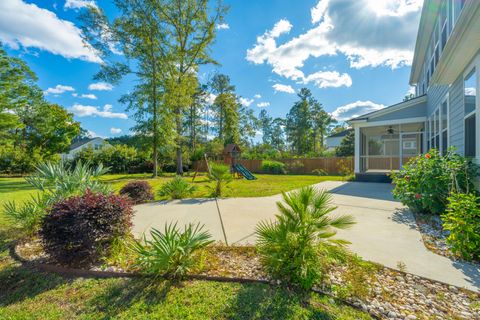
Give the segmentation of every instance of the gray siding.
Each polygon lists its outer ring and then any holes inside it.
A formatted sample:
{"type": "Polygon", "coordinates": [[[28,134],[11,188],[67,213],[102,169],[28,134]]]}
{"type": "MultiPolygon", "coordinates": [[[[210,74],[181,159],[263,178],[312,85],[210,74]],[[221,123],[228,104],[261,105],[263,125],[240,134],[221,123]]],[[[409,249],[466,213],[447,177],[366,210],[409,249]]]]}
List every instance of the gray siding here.
{"type": "Polygon", "coordinates": [[[449,86],[439,86],[437,85],[433,86],[433,85],[429,87],[427,94],[428,99],[427,100],[427,117],[430,117],[438,106],[441,104],[449,90],[449,86]]]}
{"type": "Polygon", "coordinates": [[[464,152],[464,106],[463,83],[463,76],[461,76],[451,85],[450,90],[450,113],[449,144],[456,147],[458,153],[463,154],[464,152]]]}

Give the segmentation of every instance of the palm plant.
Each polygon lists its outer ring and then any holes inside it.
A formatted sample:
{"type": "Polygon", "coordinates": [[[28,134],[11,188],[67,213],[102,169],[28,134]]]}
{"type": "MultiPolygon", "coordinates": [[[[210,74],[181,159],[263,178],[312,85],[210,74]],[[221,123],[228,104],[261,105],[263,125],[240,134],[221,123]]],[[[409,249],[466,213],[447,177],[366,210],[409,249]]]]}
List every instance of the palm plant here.
{"type": "Polygon", "coordinates": [[[176,177],[162,185],[158,193],[161,197],[167,197],[170,199],[181,199],[185,198],[189,196],[196,191],[196,187],[188,183],[186,180],[179,176],[174,176],[176,177]]]}
{"type": "Polygon", "coordinates": [[[156,276],[165,276],[173,278],[182,278],[197,265],[196,253],[199,250],[206,247],[212,243],[211,236],[208,231],[203,231],[204,226],[199,224],[189,224],[185,226],[183,232],[177,228],[177,224],[170,223],[165,225],[163,233],[156,229],[152,229],[150,233],[151,240],[147,240],[144,235],[143,243],[135,240],[133,248],[138,255],[137,264],[145,273],[156,276]]]}
{"type": "Polygon", "coordinates": [[[68,167],[63,161],[59,163],[46,162],[38,165],[34,174],[26,178],[26,181],[35,188],[44,193],[50,202],[55,202],[61,199],[74,195],[83,194],[88,190],[94,192],[107,193],[111,191],[109,186],[100,182],[98,178],[102,175],[108,172],[108,168],[104,168],[102,164],[92,168],[88,163],[77,162],[74,167],[68,167]]]}
{"type": "Polygon", "coordinates": [[[72,168],[68,166],[63,162],[57,163],[48,162],[38,165],[34,174],[26,178],[26,182],[41,192],[19,207],[14,201],[10,201],[4,204],[4,210],[7,216],[14,224],[18,226],[29,236],[33,236],[36,232],[47,208],[58,201],[74,195],[79,195],[83,194],[87,191],[106,193],[110,192],[110,187],[100,182],[98,178],[109,170],[100,165],[92,169],[88,164],[83,164],[79,162],[72,168]]]}
{"type": "Polygon", "coordinates": [[[319,191],[312,187],[306,187],[290,193],[283,193],[283,202],[277,202],[277,206],[280,213],[276,215],[276,222],[262,221],[257,225],[256,230],[258,248],[263,264],[270,273],[275,277],[300,286],[304,288],[310,288],[319,281],[322,275],[320,268],[322,264],[320,252],[326,247],[321,244],[329,244],[342,245],[349,242],[332,238],[336,233],[336,229],[344,229],[354,225],[354,220],[352,216],[346,215],[331,217],[330,213],[336,209],[331,203],[331,195],[324,190],[319,191]]]}
{"type": "Polygon", "coordinates": [[[208,176],[210,180],[214,182],[214,186],[209,188],[213,189],[212,190],[212,197],[221,197],[223,193],[224,187],[233,180],[233,178],[230,172],[230,168],[228,166],[219,164],[212,164],[209,171],[208,176]]]}

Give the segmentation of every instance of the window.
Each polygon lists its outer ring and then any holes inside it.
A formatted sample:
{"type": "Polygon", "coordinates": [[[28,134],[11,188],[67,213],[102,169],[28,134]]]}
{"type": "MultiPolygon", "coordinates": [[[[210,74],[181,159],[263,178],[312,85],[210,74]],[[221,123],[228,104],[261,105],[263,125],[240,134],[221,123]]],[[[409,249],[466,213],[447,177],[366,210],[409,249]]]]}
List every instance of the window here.
{"type": "Polygon", "coordinates": [[[442,104],[441,112],[441,116],[442,140],[442,154],[445,155],[448,148],[448,104],[446,99],[442,104]]]}
{"type": "Polygon", "coordinates": [[[464,99],[465,131],[465,156],[471,157],[475,157],[476,153],[476,112],[476,92],[477,88],[476,73],[474,68],[464,80],[464,99]]]}

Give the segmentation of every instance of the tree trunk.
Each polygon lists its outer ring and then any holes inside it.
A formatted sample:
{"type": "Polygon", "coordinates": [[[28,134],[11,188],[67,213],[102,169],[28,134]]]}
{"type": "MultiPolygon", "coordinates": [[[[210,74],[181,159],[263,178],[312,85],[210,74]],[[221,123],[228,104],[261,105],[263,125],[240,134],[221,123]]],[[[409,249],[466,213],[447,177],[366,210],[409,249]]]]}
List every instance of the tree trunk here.
{"type": "Polygon", "coordinates": [[[182,139],[181,134],[182,136],[182,129],[180,108],[177,108],[176,112],[175,110],[176,116],[176,125],[177,137],[176,158],[176,163],[177,167],[176,174],[181,176],[182,174],[183,176],[183,162],[181,141],[182,139]]]}

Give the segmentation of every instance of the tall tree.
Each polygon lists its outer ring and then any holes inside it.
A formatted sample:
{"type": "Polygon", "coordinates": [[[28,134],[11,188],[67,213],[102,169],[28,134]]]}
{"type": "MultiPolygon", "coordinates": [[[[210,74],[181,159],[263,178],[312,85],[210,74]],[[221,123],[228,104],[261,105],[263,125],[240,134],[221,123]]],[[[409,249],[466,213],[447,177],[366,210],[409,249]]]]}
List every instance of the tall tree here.
{"type": "Polygon", "coordinates": [[[111,24],[101,9],[91,6],[89,12],[83,16],[85,39],[98,50],[105,62],[96,78],[114,83],[118,82],[127,74],[134,74],[139,82],[130,93],[121,99],[130,109],[134,110],[137,123],[136,131],[140,130],[152,137],[154,168],[153,176],[157,175],[158,150],[160,137],[164,138],[163,143],[174,140],[176,152],[177,174],[183,174],[182,144],[183,120],[184,111],[191,105],[197,84],[196,74],[199,65],[214,62],[209,55],[209,48],[215,37],[215,25],[223,19],[226,8],[219,1],[213,11],[208,5],[208,0],[115,0],[114,2],[120,14],[111,24]],[[127,62],[108,61],[107,57],[112,53],[112,46],[121,51],[127,62]]]}
{"type": "Polygon", "coordinates": [[[259,120],[261,128],[262,136],[262,142],[265,144],[271,144],[273,136],[271,135],[273,134],[272,129],[272,119],[268,114],[268,112],[264,109],[263,108],[260,112],[259,116],[259,120]]]}
{"type": "Polygon", "coordinates": [[[253,139],[256,135],[259,128],[259,121],[255,115],[253,110],[245,105],[238,104],[239,120],[240,142],[245,145],[249,145],[253,144],[253,139]]]}
{"type": "Polygon", "coordinates": [[[347,134],[342,140],[340,144],[335,150],[336,156],[341,157],[353,156],[354,155],[354,151],[355,139],[354,130],[350,130],[347,134]]]}
{"type": "Polygon", "coordinates": [[[232,107],[225,104],[228,102],[233,103],[232,100],[233,94],[235,90],[235,86],[231,84],[229,76],[222,74],[217,73],[213,77],[210,83],[212,93],[216,95],[213,105],[213,110],[215,114],[216,129],[217,133],[217,137],[224,142],[225,120],[227,109],[232,107]]]}
{"type": "Polygon", "coordinates": [[[337,122],[334,118],[324,110],[322,104],[312,97],[309,102],[311,106],[312,120],[313,142],[313,151],[316,153],[320,151],[324,146],[324,140],[330,126],[337,122]]]}
{"type": "Polygon", "coordinates": [[[285,149],[285,119],[279,118],[274,118],[271,124],[271,139],[270,143],[272,147],[279,151],[284,151],[285,149]]]}
{"type": "Polygon", "coordinates": [[[286,131],[287,139],[293,152],[299,155],[304,155],[313,150],[313,126],[311,116],[311,108],[310,104],[312,97],[310,90],[306,88],[302,88],[298,94],[299,99],[290,110],[286,118],[286,131]]]}

